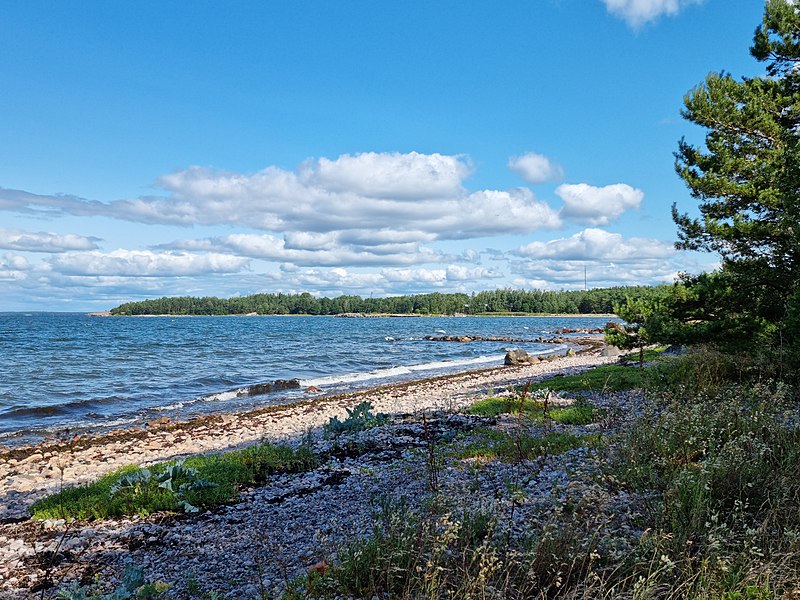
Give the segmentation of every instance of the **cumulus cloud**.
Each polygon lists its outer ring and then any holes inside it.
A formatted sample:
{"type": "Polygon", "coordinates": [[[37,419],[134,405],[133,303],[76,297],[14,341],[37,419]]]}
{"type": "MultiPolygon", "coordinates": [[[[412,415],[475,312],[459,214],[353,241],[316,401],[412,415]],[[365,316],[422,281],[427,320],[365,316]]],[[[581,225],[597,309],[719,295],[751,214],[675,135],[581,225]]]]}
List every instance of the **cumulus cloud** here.
{"type": "Polygon", "coordinates": [[[578,184],[563,184],[556,189],[556,193],[564,202],[564,206],[560,213],[562,218],[589,225],[607,225],[618,218],[627,210],[639,207],[644,196],[643,192],[626,184],[621,183],[600,187],[593,186],[583,183],[578,184]]]}
{"type": "Polygon", "coordinates": [[[122,249],[107,253],[97,251],[85,252],[72,252],[55,256],[48,262],[53,270],[64,275],[91,276],[125,276],[148,277],[167,277],[201,275],[212,273],[231,273],[240,271],[249,265],[248,259],[236,256],[212,253],[204,254],[185,254],[160,252],[125,250],[122,249]]]}
{"type": "Polygon", "coordinates": [[[516,249],[512,254],[531,259],[556,259],[562,261],[606,261],[627,262],[648,259],[664,259],[674,256],[676,252],[672,244],[650,238],[634,238],[624,239],[622,235],[595,228],[588,228],[568,238],[562,238],[544,242],[533,242],[516,249]]]}
{"type": "Polygon", "coordinates": [[[674,262],[667,260],[644,259],[638,262],[619,263],[611,262],[570,262],[553,260],[533,261],[514,265],[514,271],[517,276],[512,282],[514,286],[544,289],[583,289],[586,284],[589,288],[608,287],[623,285],[653,285],[674,282],[676,270],[674,262]]]}
{"type": "Polygon", "coordinates": [[[446,279],[449,281],[477,281],[500,278],[504,276],[498,271],[481,267],[469,267],[462,265],[449,265],[446,270],[446,279]]]}
{"type": "Polygon", "coordinates": [[[609,13],[621,18],[632,28],[637,29],[648,23],[655,21],[664,15],[674,16],[688,6],[702,3],[704,0],[603,0],[609,13]]]}
{"type": "Polygon", "coordinates": [[[524,180],[534,184],[557,180],[563,178],[563,169],[558,165],[552,162],[546,156],[536,153],[530,152],[519,156],[510,158],[508,164],[509,168],[521,176],[524,180]]]}
{"type": "Polygon", "coordinates": [[[366,152],[354,155],[343,155],[335,160],[322,158],[305,162],[299,170],[300,179],[306,184],[334,192],[346,192],[374,198],[401,199],[417,199],[454,196],[461,192],[461,183],[470,173],[470,168],[463,157],[412,152],[406,154],[366,152]]]}
{"type": "Polygon", "coordinates": [[[524,259],[513,262],[511,269],[517,276],[513,285],[551,288],[583,288],[585,275],[591,287],[606,287],[620,285],[649,285],[674,281],[674,274],[682,269],[679,265],[686,260],[684,254],[676,252],[671,243],[648,238],[625,238],[621,235],[594,228],[588,228],[572,236],[545,242],[534,242],[516,249],[511,254],[524,259]]]}
{"type": "Polygon", "coordinates": [[[20,251],[58,253],[70,251],[89,250],[96,249],[98,238],[69,234],[64,235],[42,232],[28,232],[16,229],[0,228],[0,248],[20,251]]]}
{"type": "Polygon", "coordinates": [[[30,270],[30,265],[28,261],[25,257],[11,253],[4,253],[0,259],[0,280],[20,280],[26,278],[26,271],[30,270]]]}
{"type": "Polygon", "coordinates": [[[338,235],[334,234],[317,236],[287,235],[285,240],[269,234],[232,234],[227,236],[194,240],[176,241],[161,247],[166,249],[196,252],[210,252],[231,253],[235,255],[302,266],[327,266],[331,267],[356,266],[408,265],[443,261],[446,255],[414,243],[385,244],[365,246],[343,244],[338,235]]]}
{"type": "Polygon", "coordinates": [[[192,167],[159,178],[159,184],[168,195],[119,200],[105,203],[60,196],[41,196],[14,190],[0,190],[0,209],[22,211],[59,211],[64,214],[102,216],[138,222],[183,225],[235,225],[275,232],[327,233],[348,231],[367,240],[371,231],[384,238],[396,237],[405,242],[420,242],[438,239],[461,239],[478,236],[535,231],[544,227],[557,227],[560,223],[557,213],[525,189],[468,191],[461,186],[471,169],[464,157],[413,153],[406,154],[388,153],[369,153],[308,161],[295,172],[272,166],[249,175],[192,167]]]}

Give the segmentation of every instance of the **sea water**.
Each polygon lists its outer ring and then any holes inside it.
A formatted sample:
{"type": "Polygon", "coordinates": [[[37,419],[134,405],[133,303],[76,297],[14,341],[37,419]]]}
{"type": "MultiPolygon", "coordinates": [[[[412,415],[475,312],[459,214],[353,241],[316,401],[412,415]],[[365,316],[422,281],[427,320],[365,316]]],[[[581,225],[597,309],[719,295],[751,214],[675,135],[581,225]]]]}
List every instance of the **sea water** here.
{"type": "Polygon", "coordinates": [[[37,441],[48,435],[98,431],[143,423],[163,415],[177,419],[288,402],[304,397],[303,390],[311,385],[331,393],[447,373],[501,365],[506,350],[519,347],[533,354],[564,353],[566,346],[528,342],[446,342],[425,340],[426,336],[482,336],[527,340],[552,336],[557,329],[599,329],[609,320],[605,317],[401,317],[345,318],[301,316],[217,317],[96,317],[72,313],[0,313],[0,445],[13,446],[37,441]],[[280,380],[299,379],[299,388],[251,395],[247,388],[280,380]]]}

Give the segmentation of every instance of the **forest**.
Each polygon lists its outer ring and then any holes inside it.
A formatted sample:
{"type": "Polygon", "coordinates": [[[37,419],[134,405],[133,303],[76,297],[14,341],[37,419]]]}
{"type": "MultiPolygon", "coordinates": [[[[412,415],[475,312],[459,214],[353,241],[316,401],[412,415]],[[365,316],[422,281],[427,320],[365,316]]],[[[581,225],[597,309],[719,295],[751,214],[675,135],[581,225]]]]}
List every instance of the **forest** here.
{"type": "Polygon", "coordinates": [[[119,316],[154,315],[245,315],[254,313],[260,315],[338,315],[348,313],[422,315],[451,315],[455,314],[492,315],[537,313],[542,314],[606,314],[614,312],[614,306],[625,302],[628,298],[653,299],[666,294],[667,286],[617,287],[575,291],[557,291],[502,289],[471,294],[459,293],[436,293],[374,298],[363,298],[357,295],[344,295],[333,298],[317,298],[306,292],[298,294],[258,294],[224,299],[215,297],[169,297],[125,303],[112,309],[111,314],[119,316]]]}

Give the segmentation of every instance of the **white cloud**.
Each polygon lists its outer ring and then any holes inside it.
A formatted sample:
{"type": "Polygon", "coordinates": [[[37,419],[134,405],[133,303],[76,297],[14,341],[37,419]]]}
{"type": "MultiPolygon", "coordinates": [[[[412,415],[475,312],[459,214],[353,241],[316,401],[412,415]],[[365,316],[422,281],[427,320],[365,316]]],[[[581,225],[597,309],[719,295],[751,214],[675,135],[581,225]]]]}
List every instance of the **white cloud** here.
{"type": "Polygon", "coordinates": [[[477,281],[500,278],[504,275],[497,271],[480,267],[467,267],[463,265],[449,265],[446,270],[446,279],[449,281],[477,281]]]}
{"type": "Polygon", "coordinates": [[[535,261],[514,266],[518,277],[511,282],[516,286],[544,289],[583,289],[585,285],[591,288],[608,287],[624,285],[654,285],[674,281],[675,265],[670,261],[660,261],[649,259],[635,264],[631,263],[593,262],[582,263],[576,262],[571,263],[553,260],[535,261]]]}
{"type": "Polygon", "coordinates": [[[400,269],[384,270],[380,273],[387,282],[408,284],[410,283],[443,284],[447,279],[447,273],[446,269],[429,269],[422,268],[418,269],[400,269]]]}
{"type": "Polygon", "coordinates": [[[48,262],[53,270],[64,275],[97,276],[171,277],[204,275],[211,273],[230,273],[237,272],[247,267],[249,261],[245,258],[221,254],[185,254],[145,251],[134,251],[121,249],[108,253],[95,251],[82,253],[76,252],[56,256],[48,262]]]}
{"type": "Polygon", "coordinates": [[[30,265],[26,258],[22,256],[9,253],[5,253],[0,259],[0,280],[20,280],[26,278],[26,271],[30,270],[30,265]]]}
{"type": "Polygon", "coordinates": [[[229,253],[250,258],[289,263],[299,266],[371,266],[420,264],[431,262],[440,262],[445,259],[445,255],[431,249],[412,243],[387,244],[368,246],[342,244],[337,234],[285,236],[292,239],[291,245],[283,239],[267,234],[232,234],[227,236],[197,240],[176,241],[161,247],[166,249],[196,252],[212,252],[229,253]]]}
{"type": "Polygon", "coordinates": [[[552,162],[545,156],[537,153],[530,152],[519,156],[510,158],[508,164],[509,168],[520,175],[523,179],[531,183],[536,184],[557,180],[563,178],[563,169],[558,165],[552,162]]]}
{"type": "MultiPolygon", "coordinates": [[[[440,239],[460,239],[507,233],[529,232],[561,224],[557,213],[526,189],[466,191],[462,183],[471,171],[464,157],[413,153],[406,154],[388,153],[369,153],[305,162],[295,173],[272,166],[250,175],[215,171],[194,166],[162,177],[158,181],[167,194],[105,203],[60,196],[41,196],[15,190],[0,190],[0,209],[22,212],[52,211],[81,216],[96,215],[138,222],[183,225],[234,225],[274,232],[301,232],[309,241],[312,233],[322,234],[352,232],[363,238],[362,244],[369,245],[371,232],[385,240],[424,242],[440,239]]],[[[299,238],[286,238],[286,243],[293,244],[299,238]]]]}
{"type": "MultiPolygon", "coordinates": [[[[367,273],[351,272],[343,268],[332,268],[330,269],[305,269],[292,273],[290,281],[294,287],[291,291],[302,291],[310,289],[324,293],[332,292],[331,296],[347,292],[351,293],[355,290],[372,289],[379,288],[384,284],[384,279],[380,273],[367,273]]],[[[285,286],[287,281],[281,278],[280,283],[285,286]]]]}
{"type": "Polygon", "coordinates": [[[527,285],[552,289],[583,289],[585,275],[590,287],[607,287],[621,285],[649,285],[674,281],[674,275],[688,259],[686,253],[678,253],[670,243],[648,238],[625,238],[621,235],[594,228],[589,228],[567,238],[556,239],[546,242],[534,242],[514,250],[511,254],[524,258],[511,264],[511,271],[518,276],[513,281],[514,285],[527,285]]]}
{"type": "Polygon", "coordinates": [[[470,174],[470,168],[462,157],[412,152],[406,154],[366,152],[354,155],[343,155],[334,160],[323,158],[308,161],[302,165],[299,171],[300,178],[305,184],[322,188],[329,191],[351,193],[374,198],[399,199],[418,199],[453,196],[460,193],[462,181],[470,174]]]}
{"type": "Polygon", "coordinates": [[[0,228],[0,248],[20,251],[56,253],[70,251],[96,249],[98,238],[93,238],[72,234],[58,234],[42,232],[30,232],[8,228],[0,228]]]}
{"type": "Polygon", "coordinates": [[[618,218],[627,210],[639,207],[644,196],[643,192],[626,184],[621,183],[600,187],[593,186],[583,183],[578,184],[562,184],[556,189],[556,193],[564,202],[564,206],[560,214],[563,218],[590,225],[607,225],[618,218]]]}
{"type": "Polygon", "coordinates": [[[518,188],[506,191],[485,190],[477,192],[446,207],[446,214],[427,220],[433,230],[441,232],[438,237],[442,239],[463,239],[508,233],[527,233],[542,229],[550,229],[560,227],[561,223],[558,213],[545,203],[537,200],[531,191],[525,188],[518,188]]]}
{"type": "Polygon", "coordinates": [[[633,238],[625,239],[622,235],[595,228],[588,228],[570,237],[552,240],[547,242],[532,242],[517,249],[512,253],[530,259],[551,259],[563,261],[608,261],[625,262],[649,259],[665,259],[674,256],[676,252],[672,244],[650,238],[633,238]]]}
{"type": "Polygon", "coordinates": [[[655,21],[664,15],[675,16],[684,8],[695,4],[700,4],[704,0],[603,0],[609,13],[621,18],[632,28],[637,29],[646,24],[655,21]]]}

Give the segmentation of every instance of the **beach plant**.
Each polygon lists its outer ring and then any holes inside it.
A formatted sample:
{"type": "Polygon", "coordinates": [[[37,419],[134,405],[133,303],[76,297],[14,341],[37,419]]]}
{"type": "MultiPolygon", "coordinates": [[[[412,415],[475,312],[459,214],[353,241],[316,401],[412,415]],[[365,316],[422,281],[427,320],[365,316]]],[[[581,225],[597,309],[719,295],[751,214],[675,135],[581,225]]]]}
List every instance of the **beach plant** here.
{"type": "Polygon", "coordinates": [[[194,456],[178,463],[158,463],[145,469],[129,466],[104,476],[86,485],[65,488],[36,502],[31,508],[32,517],[40,519],[63,518],[94,519],[133,514],[146,515],[161,511],[172,512],[182,511],[191,512],[202,507],[210,507],[237,500],[239,487],[261,484],[274,474],[306,472],[319,465],[319,458],[309,446],[293,446],[262,443],[244,449],[219,454],[194,456]]]}
{"type": "Polygon", "coordinates": [[[149,582],[145,579],[143,569],[137,566],[129,565],[125,570],[122,583],[113,592],[106,594],[94,591],[92,586],[82,586],[74,581],[70,587],[57,591],[55,598],[61,600],[152,600],[164,595],[170,586],[163,582],[149,582]]]}
{"type": "MultiPolygon", "coordinates": [[[[560,512],[540,526],[532,524],[510,537],[506,526],[499,523],[497,505],[446,507],[443,503],[414,506],[404,499],[379,498],[373,516],[373,529],[368,536],[350,541],[339,548],[336,558],[324,578],[316,580],[313,587],[302,587],[307,578],[296,580],[291,598],[375,597],[406,598],[510,598],[597,597],[592,595],[569,596],[570,587],[579,588],[595,563],[598,536],[582,536],[584,524],[573,515],[565,517],[560,512]]],[[[510,489],[512,503],[525,501],[518,490],[510,489]]],[[[595,512],[586,510],[575,514],[591,518],[595,512]]]]}
{"type": "Polygon", "coordinates": [[[123,497],[128,503],[135,503],[138,497],[149,498],[156,489],[162,489],[172,493],[179,506],[186,512],[198,512],[199,508],[187,501],[187,495],[218,487],[218,484],[199,478],[197,469],[184,466],[183,460],[178,462],[166,465],[162,471],[156,473],[144,468],[122,476],[110,487],[110,498],[123,497]]]}
{"type": "Polygon", "coordinates": [[[522,400],[520,399],[521,393],[514,393],[502,396],[489,395],[484,398],[478,400],[468,407],[466,412],[469,414],[488,417],[496,417],[502,414],[515,414],[521,411],[531,413],[538,411],[541,412],[544,406],[543,399],[549,390],[543,389],[532,392],[522,400]]]}
{"type": "Polygon", "coordinates": [[[571,405],[552,408],[548,411],[547,418],[562,425],[586,425],[596,422],[601,419],[607,414],[607,410],[595,406],[584,396],[578,395],[571,405]]]}
{"type": "Polygon", "coordinates": [[[326,438],[334,438],[347,433],[356,433],[380,426],[388,422],[388,415],[384,413],[373,413],[373,406],[369,401],[365,401],[358,404],[351,409],[346,407],[347,416],[344,420],[340,420],[337,416],[331,417],[328,422],[323,428],[323,433],[326,438]]]}

